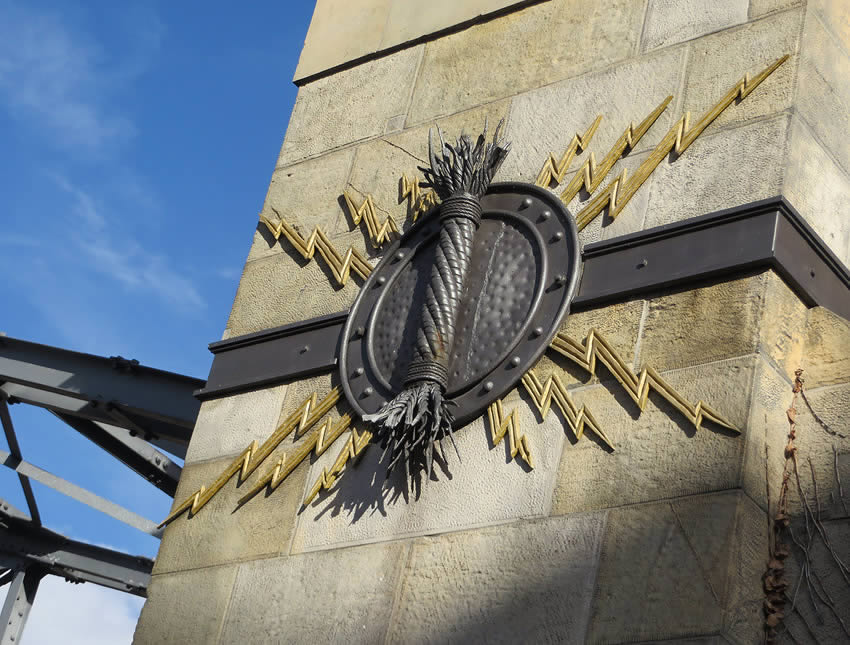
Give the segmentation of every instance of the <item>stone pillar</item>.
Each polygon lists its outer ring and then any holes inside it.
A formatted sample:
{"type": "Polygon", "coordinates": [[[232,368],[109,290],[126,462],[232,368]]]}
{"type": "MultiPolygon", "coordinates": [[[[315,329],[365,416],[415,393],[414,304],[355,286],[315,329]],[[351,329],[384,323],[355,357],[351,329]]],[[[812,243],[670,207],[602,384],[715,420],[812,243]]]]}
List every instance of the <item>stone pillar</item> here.
{"type": "MultiPolygon", "coordinates": [[[[798,472],[810,508],[811,566],[822,594],[796,585],[805,557],[797,545],[785,562],[789,597],[784,625],[798,642],[842,642],[850,625],[850,572],[841,568],[850,556],[850,322],[821,307],[812,307],[773,270],[760,269],[673,290],[659,290],[570,315],[561,331],[582,342],[593,329],[602,334],[634,373],[651,366],[688,402],[704,401],[740,429],[739,435],[706,421],[699,430],[667,400],[652,393],[643,412],[601,363],[592,375],[557,355],[546,355],[534,369],[541,379],[557,373],[576,404],[590,410],[613,444],[613,453],[589,429],[579,440],[556,409],[543,418],[522,388],[503,399],[505,412],[515,409],[534,456],[533,470],[506,452],[508,440],[494,447],[486,416],[455,433],[463,459],[407,497],[387,495],[379,449],[371,446],[310,504],[301,505],[319,477],[332,466],[349,434],[297,466],[273,491],[238,502],[286,453],[291,460],[309,433],[291,432],[241,484],[235,474],[195,513],[185,512],[168,524],[136,635],[136,643],[377,642],[758,643],[764,638],[764,575],[773,552],[770,535],[786,464],[789,405],[795,404],[798,472]],[[803,369],[805,398],[792,392],[796,369],[803,369]]],[[[295,78],[300,90],[261,215],[274,224],[280,215],[304,241],[318,228],[343,259],[349,246],[373,266],[382,254],[355,211],[369,196],[379,225],[390,218],[400,232],[411,226],[413,199],[400,199],[402,173],[414,179],[427,156],[427,132],[435,122],[452,137],[504,119],[513,148],[496,179],[534,182],[550,153],[557,157],[602,114],[592,139],[551,190],[559,196],[591,153],[600,164],[630,123],[638,124],[669,94],[673,98],[653,125],[617,162],[593,194],[581,190],[568,206],[576,214],[625,169],[632,176],[686,111],[694,122],[741,79],[789,55],[750,95],[725,109],[681,155],[667,154],[614,220],[606,210],[579,234],[585,245],[781,194],[789,200],[841,263],[850,262],[850,109],[850,9],[843,0],[584,0],[508,1],[319,0],[295,78]]],[[[311,261],[287,239],[258,224],[223,338],[233,338],[345,309],[354,301],[362,281],[353,271],[343,287],[318,250],[311,261]]],[[[312,395],[323,398],[339,382],[335,371],[203,402],[191,443],[174,508],[227,472],[255,440],[260,445],[312,395]]],[[[803,502],[792,474],[787,501],[794,538],[808,546],[803,502]]],[[[328,414],[333,422],[347,411],[343,397],[328,414]]]]}

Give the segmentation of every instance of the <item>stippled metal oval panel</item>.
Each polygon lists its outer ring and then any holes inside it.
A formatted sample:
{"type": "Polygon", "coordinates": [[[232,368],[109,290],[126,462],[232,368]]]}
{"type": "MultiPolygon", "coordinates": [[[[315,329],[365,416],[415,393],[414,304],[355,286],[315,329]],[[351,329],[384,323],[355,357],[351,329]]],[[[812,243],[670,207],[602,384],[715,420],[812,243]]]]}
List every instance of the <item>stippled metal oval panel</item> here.
{"type": "MultiPolygon", "coordinates": [[[[476,236],[462,307],[458,317],[456,340],[450,356],[448,397],[455,405],[456,426],[466,423],[480,415],[490,403],[506,394],[543,353],[566,315],[578,281],[579,254],[575,222],[559,200],[548,192],[530,184],[502,183],[493,185],[482,200],[483,218],[476,236]]],[[[348,399],[358,414],[373,413],[401,390],[412,353],[426,285],[430,277],[439,229],[438,217],[430,215],[392,245],[364,285],[346,322],[340,355],[341,380],[348,399]]]]}

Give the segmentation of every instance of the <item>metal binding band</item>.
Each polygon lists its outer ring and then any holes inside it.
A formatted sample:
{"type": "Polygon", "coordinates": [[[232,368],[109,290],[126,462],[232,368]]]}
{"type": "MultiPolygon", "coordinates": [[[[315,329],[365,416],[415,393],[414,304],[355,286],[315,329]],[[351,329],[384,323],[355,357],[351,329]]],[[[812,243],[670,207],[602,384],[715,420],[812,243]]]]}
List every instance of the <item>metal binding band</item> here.
{"type": "Polygon", "coordinates": [[[439,220],[442,225],[446,220],[454,218],[462,218],[467,219],[474,223],[476,229],[480,226],[482,211],[481,201],[475,196],[469,193],[459,193],[448,198],[442,202],[439,220]]]}

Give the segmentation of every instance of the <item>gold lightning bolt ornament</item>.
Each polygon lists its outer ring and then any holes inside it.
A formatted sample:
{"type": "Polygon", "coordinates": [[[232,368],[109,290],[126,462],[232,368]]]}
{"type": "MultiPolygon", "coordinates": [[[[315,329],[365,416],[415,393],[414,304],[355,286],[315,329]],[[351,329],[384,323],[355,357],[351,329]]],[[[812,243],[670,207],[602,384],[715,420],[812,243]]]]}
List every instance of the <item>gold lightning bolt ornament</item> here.
{"type": "Polygon", "coordinates": [[[342,287],[346,284],[352,270],[363,279],[367,278],[372,271],[372,267],[363,255],[357,250],[350,246],[343,255],[338,252],[322,229],[317,227],[306,240],[283,218],[277,210],[273,209],[279,219],[275,222],[261,214],[260,219],[277,240],[283,235],[302,256],[308,260],[313,259],[317,250],[330,268],[335,279],[342,287]]]}
{"type": "Polygon", "coordinates": [[[423,191],[417,177],[411,178],[403,173],[400,178],[401,192],[399,203],[402,203],[405,199],[409,200],[408,206],[411,213],[413,221],[416,222],[418,217],[437,205],[438,201],[436,193],[432,190],[423,191]]]}
{"type": "Polygon", "coordinates": [[[393,219],[388,215],[383,224],[379,223],[374,203],[371,194],[367,194],[361,206],[357,207],[351,194],[347,190],[342,193],[349,213],[355,226],[359,225],[361,221],[365,222],[369,239],[376,248],[380,248],[383,244],[397,237],[399,232],[393,219]]]}
{"type": "Polygon", "coordinates": [[[746,75],[691,127],[689,111],[675,123],[649,156],[639,167],[630,180],[626,169],[587,204],[576,216],[577,229],[582,231],[607,205],[609,215],[613,220],[618,215],[636,192],[665,157],[672,151],[677,155],[681,155],[706,128],[728,107],[734,103],[736,99],[744,99],[782,64],[790,57],[785,55],[768,66],[753,79],[746,75]]]}
{"type": "Polygon", "coordinates": [[[488,419],[491,432],[491,439],[494,447],[498,445],[507,434],[509,438],[509,447],[512,460],[519,455],[533,470],[534,464],[526,434],[519,434],[517,412],[515,407],[506,418],[501,400],[497,400],[488,407],[488,419]]]}
{"type": "Polygon", "coordinates": [[[311,453],[315,451],[316,456],[321,456],[351,424],[352,419],[350,414],[344,414],[337,422],[333,423],[328,419],[303,442],[297,448],[290,457],[285,453],[281,456],[271,470],[259,479],[256,483],[237,503],[241,506],[268,485],[270,491],[274,491],[287,476],[311,453]]]}
{"type": "Polygon", "coordinates": [[[584,151],[590,143],[603,117],[599,114],[583,135],[576,133],[559,159],[555,157],[554,153],[550,153],[549,157],[544,164],[536,179],[536,185],[543,188],[548,188],[553,185],[560,184],[568,170],[571,163],[579,150],[584,151]]]}
{"type": "Polygon", "coordinates": [[[558,333],[551,343],[550,348],[568,358],[594,376],[597,359],[603,363],[627,392],[642,412],[645,409],[650,390],[654,390],[674,406],[699,430],[704,419],[736,432],[740,432],[733,424],[700,400],[694,405],[682,396],[651,367],[646,367],[636,376],[626,363],[596,329],[589,332],[583,344],[579,343],[562,333],[558,333]]]}
{"type": "Polygon", "coordinates": [[[158,525],[162,527],[171,522],[188,509],[192,516],[200,511],[212,498],[235,474],[239,473],[238,484],[240,486],[291,432],[296,431],[296,435],[305,432],[323,417],[337,402],[341,395],[340,387],[334,387],[321,401],[317,401],[317,393],[313,393],[258,447],[257,440],[253,441],[221,474],[209,487],[203,486],[177,506],[168,517],[158,525]]]}
{"type": "Polygon", "coordinates": [[[372,438],[372,433],[368,431],[358,433],[356,429],[352,428],[351,434],[336,459],[330,470],[324,468],[303,502],[304,507],[310,504],[321,490],[329,490],[337,480],[338,476],[349,462],[353,462],[359,457],[369,444],[372,438]]]}
{"type": "Polygon", "coordinates": [[[567,389],[557,374],[550,375],[545,382],[541,382],[533,370],[529,370],[522,378],[521,382],[537,407],[542,419],[546,418],[553,402],[559,407],[577,440],[583,438],[585,426],[594,432],[613,451],[613,445],[590,412],[583,406],[577,406],[568,394],[567,389]]]}
{"type": "Polygon", "coordinates": [[[561,195],[561,200],[567,205],[579,192],[583,187],[589,194],[593,193],[608,174],[613,166],[626,150],[632,150],[664,111],[672,99],[672,95],[665,98],[637,127],[632,123],[624,131],[598,166],[593,152],[590,153],[589,157],[579,169],[561,195]]]}

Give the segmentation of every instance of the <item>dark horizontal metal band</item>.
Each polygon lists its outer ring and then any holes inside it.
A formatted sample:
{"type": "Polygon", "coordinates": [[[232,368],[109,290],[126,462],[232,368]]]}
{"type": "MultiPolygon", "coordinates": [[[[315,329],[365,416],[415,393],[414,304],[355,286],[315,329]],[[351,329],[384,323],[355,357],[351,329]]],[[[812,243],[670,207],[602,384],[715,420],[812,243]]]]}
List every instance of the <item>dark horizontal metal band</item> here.
{"type": "MultiPolygon", "coordinates": [[[[782,277],[807,306],[822,306],[850,320],[850,272],[790,204],[780,196],[654,228],[585,246],[583,253],[583,272],[580,287],[571,307],[573,311],[586,310],[668,288],[698,285],[707,281],[733,277],[757,270],[772,268],[782,277]]],[[[210,344],[210,349],[215,355],[207,386],[195,394],[202,400],[315,374],[335,367],[340,335],[348,312],[334,314],[210,344]]]]}
{"type": "Polygon", "coordinates": [[[785,198],[779,196],[605,241],[587,245],[583,251],[583,276],[578,295],[573,302],[573,310],[594,308],[605,303],[624,300],[639,294],[742,274],[755,269],[773,268],[808,306],[823,306],[850,320],[850,272],[785,198]]]}
{"type": "Polygon", "coordinates": [[[256,388],[329,370],[336,365],[340,334],[349,313],[345,311],[209,344],[210,351],[215,355],[206,386],[195,393],[196,397],[202,400],[256,388]]]}

